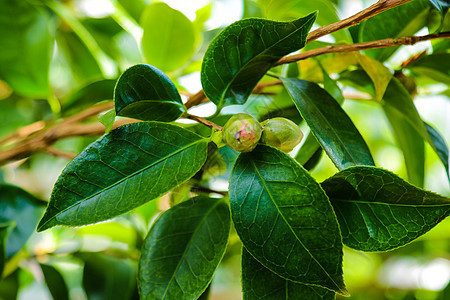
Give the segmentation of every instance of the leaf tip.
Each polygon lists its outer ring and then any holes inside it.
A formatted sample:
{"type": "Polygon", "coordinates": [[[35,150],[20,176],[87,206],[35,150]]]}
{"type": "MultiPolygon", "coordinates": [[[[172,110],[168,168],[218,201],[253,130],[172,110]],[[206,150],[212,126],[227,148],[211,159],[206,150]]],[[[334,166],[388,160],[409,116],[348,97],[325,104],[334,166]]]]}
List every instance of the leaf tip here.
{"type": "Polygon", "coordinates": [[[343,287],[339,290],[338,294],[344,297],[349,297],[351,296],[347,289],[344,287],[343,287]]]}

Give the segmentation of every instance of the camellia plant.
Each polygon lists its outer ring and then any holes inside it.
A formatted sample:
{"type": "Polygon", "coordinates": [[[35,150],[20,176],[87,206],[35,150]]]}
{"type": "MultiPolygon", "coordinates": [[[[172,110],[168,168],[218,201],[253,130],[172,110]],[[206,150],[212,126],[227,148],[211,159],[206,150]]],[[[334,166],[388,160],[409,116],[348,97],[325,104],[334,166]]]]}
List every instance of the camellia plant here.
{"type": "MultiPolygon", "coordinates": [[[[165,195],[179,195],[170,199],[170,207],[153,220],[138,253],[137,285],[141,299],[206,299],[212,279],[228,248],[242,242],[242,290],[244,299],[334,299],[338,296],[351,296],[344,283],[343,262],[343,246],[366,252],[384,252],[407,245],[433,228],[450,213],[450,198],[420,188],[424,183],[409,149],[413,144],[427,142],[441,160],[448,174],[448,148],[439,132],[422,120],[412,100],[413,89],[401,69],[394,73],[383,64],[399,45],[449,37],[444,19],[448,6],[440,1],[389,1],[379,2],[362,13],[311,32],[313,24],[325,25],[320,7],[318,12],[307,6],[305,16],[284,22],[252,17],[237,21],[218,32],[208,45],[201,62],[202,91],[185,101],[173,71],[187,62],[180,56],[180,61],[165,61],[157,55],[153,44],[145,41],[155,34],[145,27],[159,11],[170,11],[173,18],[191,22],[163,3],[153,3],[143,16],[143,51],[149,64],[140,63],[127,68],[116,81],[113,95],[114,107],[100,119],[109,132],[89,145],[67,164],[55,184],[45,211],[37,226],[38,233],[57,226],[75,227],[94,224],[120,216],[165,195]],[[344,98],[341,89],[344,83],[369,96],[384,111],[405,154],[408,176],[406,180],[376,164],[365,140],[342,106],[344,98]],[[437,32],[424,37],[408,36],[400,29],[414,19],[418,31],[417,16],[425,11],[436,18],[439,28],[437,32]],[[321,183],[309,173],[318,163],[323,150],[339,171],[321,183]],[[259,99],[252,96],[267,89],[273,100],[262,113],[244,109],[259,99]],[[205,118],[192,114],[192,108],[208,100],[215,105],[216,114],[205,118]],[[226,176],[229,184],[227,191],[216,190],[209,184],[214,178],[226,176]],[[314,41],[327,33],[345,41],[331,44],[314,41]],[[387,31],[375,29],[373,23],[399,22],[387,31]],[[223,113],[230,105],[242,113],[223,113]],[[393,19],[387,14],[408,15],[408,18],[393,19]],[[195,120],[195,124],[177,122],[181,118],[195,120]],[[337,81],[329,77],[330,73],[337,74],[337,81]],[[311,60],[309,66],[297,62],[311,60]],[[230,152],[232,159],[223,159],[230,152]],[[306,130],[305,137],[299,125],[306,130]]],[[[26,205],[42,202],[16,187],[2,185],[12,202],[16,196],[26,205]]],[[[423,68],[432,57],[449,54],[439,51],[441,43],[435,43],[436,51],[407,62],[402,68],[423,68]]],[[[20,228],[22,220],[9,220],[2,211],[4,223],[0,223],[0,239],[3,245],[12,228],[20,228]]],[[[47,279],[61,280],[50,266],[43,264],[42,270],[47,279]]],[[[8,157],[15,148],[4,151],[6,161],[33,151],[20,150],[8,157]]],[[[56,2],[48,6],[64,18],[65,10],[56,2]]],[[[95,266],[95,261],[80,252],[78,256],[95,266]]],[[[58,139],[59,131],[47,139],[58,139]]],[[[61,124],[71,124],[67,117],[61,124]]],[[[69,112],[63,105],[61,112],[69,112]]]]}

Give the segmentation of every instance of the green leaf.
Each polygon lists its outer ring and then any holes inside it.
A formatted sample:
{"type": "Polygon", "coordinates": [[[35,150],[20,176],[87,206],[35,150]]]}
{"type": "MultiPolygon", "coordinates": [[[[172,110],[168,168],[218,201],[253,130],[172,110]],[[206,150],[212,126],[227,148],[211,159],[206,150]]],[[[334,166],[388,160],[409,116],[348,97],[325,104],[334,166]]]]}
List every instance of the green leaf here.
{"type": "Polygon", "coordinates": [[[390,83],[383,98],[383,105],[392,107],[403,116],[424,140],[427,141],[432,148],[441,159],[444,165],[449,164],[441,154],[440,151],[435,144],[429,133],[425,124],[421,118],[415,106],[411,97],[408,92],[398,79],[392,78],[390,83]]]}
{"type": "MultiPolygon", "coordinates": [[[[359,41],[364,42],[412,35],[414,34],[426,25],[427,18],[429,11],[429,4],[428,0],[415,0],[388,10],[362,22],[359,27],[359,41]]],[[[364,53],[370,57],[380,61],[384,61],[390,57],[399,47],[391,47],[389,48],[365,50],[364,53]]]]}
{"type": "Polygon", "coordinates": [[[106,220],[129,211],[164,194],[193,176],[200,168],[206,160],[206,154],[207,140],[187,130],[177,126],[164,123],[152,122],[141,122],[122,126],[112,131],[92,144],[82,152],[66,166],[56,183],[46,212],[39,224],[38,231],[42,231],[57,225],[76,226],[84,225],[106,220]]]}
{"type": "Polygon", "coordinates": [[[141,20],[141,24],[143,29],[142,45],[143,53],[147,62],[164,71],[172,71],[178,69],[188,62],[194,53],[197,39],[195,29],[193,23],[184,15],[180,11],[173,9],[166,4],[159,2],[148,6],[143,13],[141,20]]]}
{"type": "Polygon", "coordinates": [[[409,184],[391,172],[378,168],[366,166],[350,167],[338,173],[323,182],[322,186],[329,197],[336,212],[343,236],[344,244],[352,248],[363,251],[385,251],[397,248],[409,243],[435,226],[450,213],[450,199],[418,188],[409,184]]]}
{"type": "Polygon", "coordinates": [[[326,91],[337,101],[339,105],[342,105],[344,101],[344,97],[341,90],[338,85],[337,82],[330,77],[327,72],[319,62],[319,64],[322,70],[323,78],[323,83],[325,91],[326,91]]]}
{"type": "Polygon", "coordinates": [[[0,222],[12,223],[15,225],[8,237],[6,243],[6,255],[8,258],[12,256],[20,250],[34,231],[43,211],[43,206],[45,206],[47,202],[42,201],[25,191],[15,186],[4,184],[0,184],[0,222]]]}
{"type": "Polygon", "coordinates": [[[34,98],[46,98],[49,94],[48,73],[53,47],[53,31],[48,13],[25,1],[2,1],[0,16],[0,78],[6,81],[15,91],[26,96],[34,98]]]}
{"type": "Polygon", "coordinates": [[[129,259],[123,259],[102,254],[92,253],[81,253],[76,255],[81,258],[85,263],[83,274],[83,287],[86,292],[88,299],[128,300],[134,299],[138,300],[136,279],[137,267],[136,263],[129,259]]]}
{"type": "Polygon", "coordinates": [[[63,300],[69,300],[69,294],[68,289],[66,283],[64,279],[57,269],[50,265],[46,264],[40,264],[44,277],[45,281],[50,292],[54,299],[63,300]]]}
{"type": "Polygon", "coordinates": [[[57,45],[59,50],[56,54],[61,54],[70,66],[70,70],[75,80],[81,83],[84,83],[86,79],[94,79],[102,77],[102,71],[100,66],[100,62],[97,61],[94,55],[80,38],[79,36],[72,31],[67,31],[69,32],[59,30],[56,37],[57,45]]]}
{"type": "Polygon", "coordinates": [[[72,115],[93,105],[103,100],[109,100],[113,98],[114,88],[116,81],[114,80],[99,80],[91,83],[81,88],[68,97],[61,109],[61,114],[64,116],[68,116],[72,115]]]}
{"type": "Polygon", "coordinates": [[[426,123],[425,124],[426,128],[434,145],[436,148],[437,154],[445,168],[447,177],[448,177],[450,182],[449,158],[449,150],[447,145],[443,137],[430,125],[426,123]]]}
{"type": "Polygon", "coordinates": [[[308,124],[316,138],[336,166],[340,169],[355,165],[374,165],[373,159],[367,145],[351,120],[335,99],[315,83],[297,79],[280,78],[288,90],[295,104],[299,110],[302,116],[308,124]]]}
{"type": "Polygon", "coordinates": [[[335,293],[329,290],[316,286],[301,284],[280,277],[259,263],[244,247],[242,250],[242,280],[243,298],[244,300],[263,299],[283,299],[290,300],[298,299],[319,300],[335,300],[335,293]]]}
{"type": "Polygon", "coordinates": [[[155,222],[145,240],[142,251],[139,270],[139,280],[140,294],[143,299],[198,299],[208,286],[216,269],[224,254],[227,244],[231,221],[228,205],[222,200],[203,197],[197,197],[181,203],[168,210],[162,215],[155,222]]]}
{"type": "Polygon", "coordinates": [[[99,116],[98,118],[101,123],[105,126],[105,133],[106,133],[110,132],[114,124],[116,116],[115,110],[114,109],[110,109],[112,110],[109,110],[105,113],[104,114],[99,116]]]}
{"type": "Polygon", "coordinates": [[[281,277],[300,283],[317,285],[347,295],[342,276],[342,243],[338,224],[332,208],[324,192],[307,171],[286,154],[276,149],[260,144],[253,152],[241,153],[236,162],[230,177],[230,201],[232,215],[236,230],[240,237],[245,247],[262,265],[281,277]]]}
{"type": "Polygon", "coordinates": [[[162,72],[158,69],[152,66],[144,64],[139,64],[131,67],[124,72],[120,77],[117,82],[114,93],[114,100],[117,115],[139,119],[147,121],[173,121],[180,117],[184,111],[182,101],[177,89],[171,80],[162,72]]]}
{"type": "Polygon", "coordinates": [[[19,281],[19,270],[16,270],[16,271],[7,277],[1,280],[0,281],[0,299],[5,300],[16,300],[17,298],[18,291],[20,286],[19,281]]]}
{"type": "Polygon", "coordinates": [[[208,98],[219,107],[234,104],[244,104],[258,82],[271,67],[282,57],[304,47],[308,32],[313,24],[317,14],[315,12],[305,17],[289,22],[278,22],[262,19],[251,18],[238,21],[225,28],[210,44],[204,56],[201,73],[201,78],[203,89],[208,98]]]}
{"type": "Polygon", "coordinates": [[[375,91],[375,95],[377,100],[381,100],[388,86],[393,75],[388,68],[381,63],[367,56],[363,55],[357,54],[358,61],[361,66],[373,82],[375,91]]]}
{"type": "Polygon", "coordinates": [[[422,138],[412,126],[405,118],[404,116],[395,109],[388,105],[384,105],[383,108],[385,114],[391,126],[394,136],[399,147],[402,150],[408,175],[408,181],[419,187],[423,187],[425,174],[425,151],[424,142],[422,138]]]}

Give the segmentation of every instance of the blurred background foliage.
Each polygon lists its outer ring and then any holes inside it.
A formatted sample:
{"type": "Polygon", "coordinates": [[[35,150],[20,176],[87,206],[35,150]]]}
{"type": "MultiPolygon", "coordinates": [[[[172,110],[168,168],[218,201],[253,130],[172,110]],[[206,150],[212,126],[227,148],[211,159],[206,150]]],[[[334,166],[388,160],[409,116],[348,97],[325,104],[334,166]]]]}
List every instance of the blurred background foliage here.
{"type": "MultiPolygon", "coordinates": [[[[214,1],[84,0],[0,0],[0,150],[6,150],[13,146],[9,141],[25,127],[43,121],[48,126],[94,105],[111,100],[116,78],[132,64],[146,62],[164,70],[186,97],[201,90],[199,74],[203,55],[209,43],[220,30],[234,21],[246,17],[259,17],[280,20],[289,20],[319,10],[316,28],[349,16],[375,2],[367,0],[219,0],[214,1]]],[[[22,160],[0,166],[0,268],[3,272],[0,282],[0,299],[138,299],[135,279],[141,244],[152,222],[159,213],[188,196],[190,188],[189,183],[179,187],[173,192],[112,221],[81,228],[57,228],[37,234],[35,228],[50,195],[53,185],[69,159],[41,152],[22,160]]],[[[422,141],[415,144],[402,143],[377,101],[377,84],[356,61],[354,54],[330,54],[277,68],[273,71],[333,86],[343,102],[343,106],[367,142],[377,164],[426,189],[450,196],[447,174],[434,151],[422,141]]],[[[450,298],[450,220],[446,219],[429,233],[407,246],[387,253],[362,253],[345,247],[344,264],[345,280],[353,299],[407,299],[442,300],[450,298]]],[[[383,62],[405,86],[423,119],[437,129],[448,145],[450,141],[450,106],[448,85],[450,81],[449,39],[408,46],[365,51],[366,56],[383,62]]],[[[342,30],[307,45],[307,50],[334,43],[348,43],[408,35],[432,33],[439,29],[450,29],[450,18],[425,1],[415,0],[413,4],[395,13],[387,12],[347,30],[342,30]]],[[[299,123],[301,119],[286,92],[279,86],[273,86],[250,98],[244,106],[231,106],[224,109],[225,115],[244,111],[262,119],[269,115],[284,115],[299,123]]],[[[240,242],[235,232],[231,238],[227,252],[210,288],[210,299],[241,299],[240,284],[240,242]]],[[[219,190],[226,190],[230,166],[236,158],[236,153],[226,147],[220,149],[205,169],[210,187],[219,190]]],[[[57,142],[53,147],[59,151],[76,154],[93,141],[96,137],[72,137],[57,142]]],[[[337,171],[328,158],[319,151],[316,156],[318,163],[312,170],[312,175],[320,182],[337,171]]],[[[214,112],[214,106],[209,102],[193,109],[197,115],[208,116],[214,112]]],[[[210,134],[202,125],[185,125],[201,134],[210,134]]],[[[222,125],[228,117],[222,116],[215,122],[222,125]]],[[[98,122],[95,117],[88,122],[98,122]]]]}

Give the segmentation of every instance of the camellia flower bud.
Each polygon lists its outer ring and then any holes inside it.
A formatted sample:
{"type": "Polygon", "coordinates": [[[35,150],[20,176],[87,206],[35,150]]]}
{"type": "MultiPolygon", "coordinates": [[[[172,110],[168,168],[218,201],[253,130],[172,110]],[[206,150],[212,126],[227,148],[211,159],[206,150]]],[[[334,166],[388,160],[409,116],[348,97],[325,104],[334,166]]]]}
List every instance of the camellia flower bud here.
{"type": "Polygon", "coordinates": [[[262,132],[262,128],[259,122],[253,117],[247,114],[242,113],[238,113],[230,118],[225,125],[223,129],[223,142],[228,145],[232,149],[241,152],[249,152],[253,150],[256,146],[261,137],[262,132]]]}
{"type": "Polygon", "coordinates": [[[303,138],[303,134],[298,125],[288,119],[279,117],[263,121],[261,124],[263,127],[263,131],[261,139],[261,143],[274,147],[283,151],[287,153],[293,150],[294,147],[299,144],[302,138],[303,138]]]}

